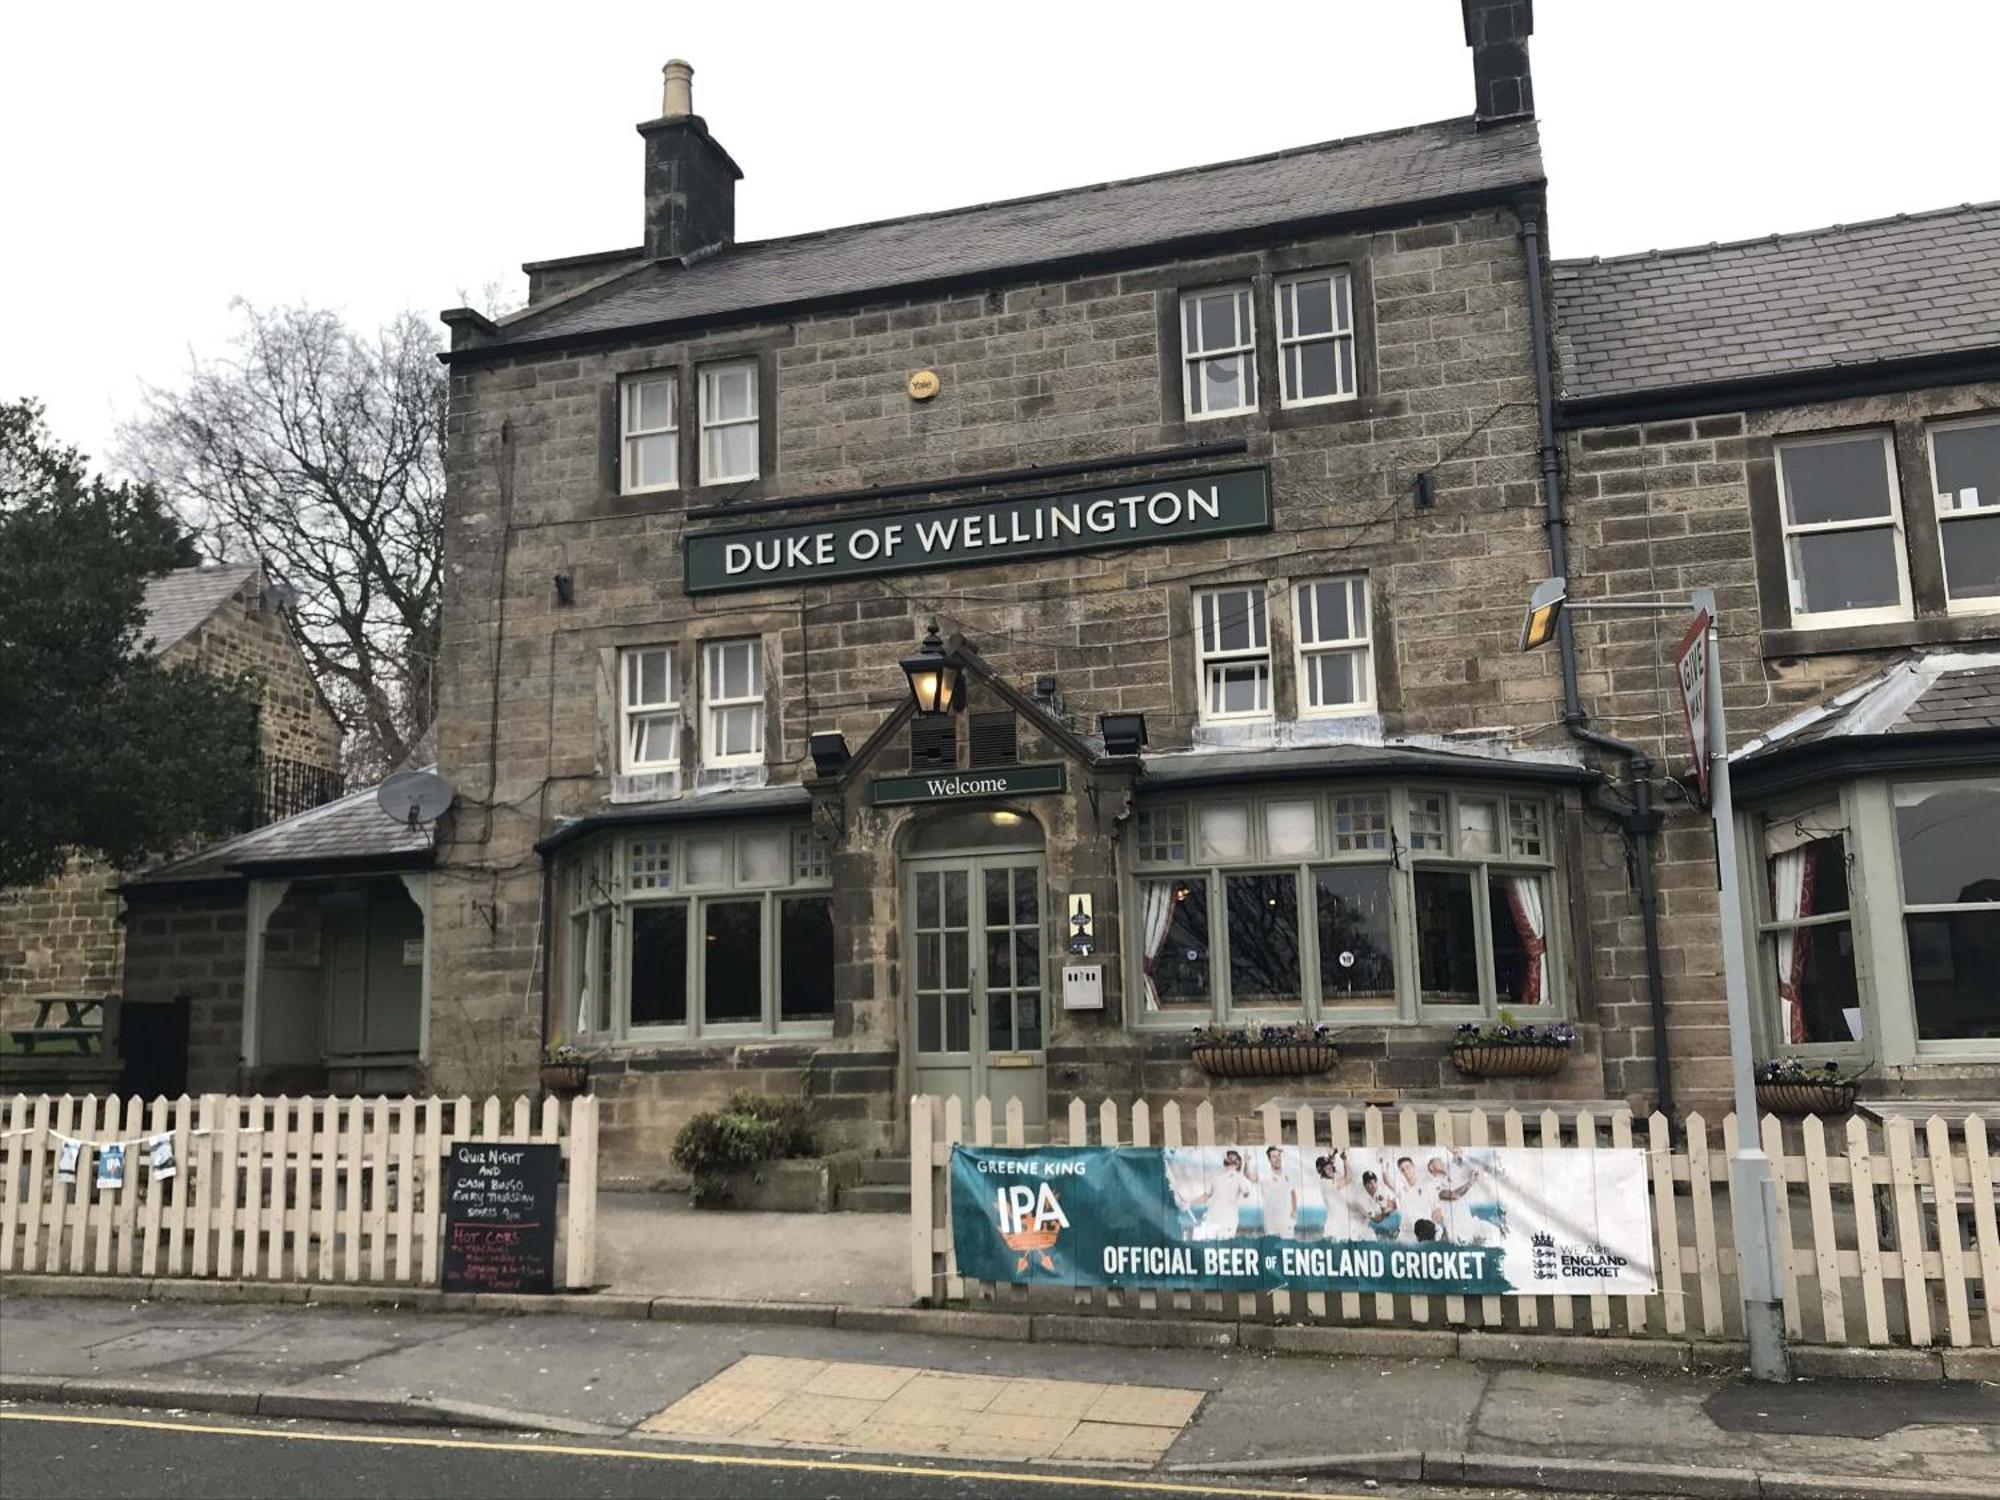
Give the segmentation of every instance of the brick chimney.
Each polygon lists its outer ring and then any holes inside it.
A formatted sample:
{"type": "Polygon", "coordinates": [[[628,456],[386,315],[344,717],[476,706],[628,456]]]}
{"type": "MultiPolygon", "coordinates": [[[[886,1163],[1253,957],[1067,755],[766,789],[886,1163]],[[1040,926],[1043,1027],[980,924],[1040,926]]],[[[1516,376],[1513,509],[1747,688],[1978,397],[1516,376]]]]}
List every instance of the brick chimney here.
{"type": "Polygon", "coordinates": [[[1466,44],[1472,48],[1476,98],[1475,121],[1479,128],[1534,117],[1534,108],[1529,58],[1529,39],[1533,30],[1532,0],[1461,0],[1466,44]]]}
{"type": "Polygon", "coordinates": [[[645,254],[652,259],[675,259],[734,242],[734,185],[743,175],[726,151],[711,137],[704,121],[692,111],[691,84],[693,69],[684,61],[672,60],[663,67],[664,91],[662,117],[636,127],[645,141],[645,254]]]}

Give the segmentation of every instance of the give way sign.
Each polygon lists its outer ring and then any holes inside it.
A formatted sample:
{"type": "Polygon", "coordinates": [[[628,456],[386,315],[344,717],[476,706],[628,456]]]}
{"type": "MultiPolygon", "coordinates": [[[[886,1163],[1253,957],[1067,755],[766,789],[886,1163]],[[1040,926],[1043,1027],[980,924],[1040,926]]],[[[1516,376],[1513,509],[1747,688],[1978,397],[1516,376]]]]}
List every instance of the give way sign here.
{"type": "Polygon", "coordinates": [[[1697,610],[1689,629],[1673,653],[1676,677],[1679,684],[1701,800],[1706,805],[1709,800],[1710,770],[1710,733],[1708,703],[1709,657],[1707,635],[1712,618],[1706,607],[1697,610]]]}

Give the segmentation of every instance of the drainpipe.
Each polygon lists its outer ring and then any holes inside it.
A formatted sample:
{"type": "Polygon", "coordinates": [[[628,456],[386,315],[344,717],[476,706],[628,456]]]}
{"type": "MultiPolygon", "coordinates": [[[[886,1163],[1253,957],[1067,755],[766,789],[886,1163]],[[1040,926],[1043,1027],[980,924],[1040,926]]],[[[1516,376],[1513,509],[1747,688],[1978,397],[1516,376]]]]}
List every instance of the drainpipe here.
{"type": "MultiPolygon", "coordinates": [[[[1627,838],[1641,918],[1654,1056],[1656,1109],[1671,1122],[1676,1117],[1666,1034],[1666,1018],[1653,859],[1654,834],[1660,820],[1653,798],[1653,762],[1642,748],[1592,728],[1580,696],[1571,616],[1565,611],[1557,619],[1564,727],[1575,741],[1626,761],[1630,797],[1599,787],[1593,793],[1592,804],[1616,821],[1627,838]]],[[[1541,218],[1545,205],[1537,198],[1517,204],[1527,277],[1538,425],[1538,456],[1544,500],[1551,576],[1568,577],[1568,532],[1559,452],[1556,441],[1541,218]]]]}

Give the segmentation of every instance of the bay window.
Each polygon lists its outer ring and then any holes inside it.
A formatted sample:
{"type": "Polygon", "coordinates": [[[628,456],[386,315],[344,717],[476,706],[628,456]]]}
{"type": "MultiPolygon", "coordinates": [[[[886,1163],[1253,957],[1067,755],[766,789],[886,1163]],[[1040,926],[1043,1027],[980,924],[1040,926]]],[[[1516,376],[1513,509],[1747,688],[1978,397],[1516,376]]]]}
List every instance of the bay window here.
{"type": "Polygon", "coordinates": [[[716,1036],[827,1034],[833,1015],[834,948],[830,866],[824,841],[807,825],[769,826],[604,836],[562,863],[570,915],[558,970],[568,978],[567,1012],[577,1017],[577,1034],[592,1043],[696,1040],[716,1036]]]}
{"type": "Polygon", "coordinates": [[[1841,783],[1807,799],[1759,809],[1748,819],[1762,876],[1753,889],[1760,948],[1753,975],[1761,992],[1758,1045],[1761,1055],[1824,1055],[1897,1066],[2000,1057],[2000,779],[1992,775],[1924,779],[1869,777],[1841,783]]]}
{"type": "Polygon", "coordinates": [[[1135,1012],[1141,1023],[1284,1016],[1369,1021],[1451,1021],[1492,1014],[1498,1007],[1557,1006],[1560,998],[1552,917],[1555,891],[1549,804],[1544,796],[1441,788],[1387,788],[1221,794],[1149,802],[1136,813],[1132,848],[1135,1012]]]}

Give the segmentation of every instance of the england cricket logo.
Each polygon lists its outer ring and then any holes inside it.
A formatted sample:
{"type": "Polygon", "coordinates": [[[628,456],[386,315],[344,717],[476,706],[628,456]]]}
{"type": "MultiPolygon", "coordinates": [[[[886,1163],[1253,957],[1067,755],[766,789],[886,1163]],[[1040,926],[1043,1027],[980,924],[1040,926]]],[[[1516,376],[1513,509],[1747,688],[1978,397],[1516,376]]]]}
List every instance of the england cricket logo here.
{"type": "Polygon", "coordinates": [[[1069,1228],[1069,1221],[1050,1185],[1045,1182],[1036,1187],[1017,1185],[999,1188],[996,1193],[997,1224],[1002,1240],[1018,1256],[1016,1270],[1026,1272],[1032,1260],[1039,1260],[1041,1268],[1053,1272],[1055,1267],[1051,1252],[1062,1230],[1069,1228]]]}

